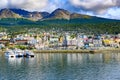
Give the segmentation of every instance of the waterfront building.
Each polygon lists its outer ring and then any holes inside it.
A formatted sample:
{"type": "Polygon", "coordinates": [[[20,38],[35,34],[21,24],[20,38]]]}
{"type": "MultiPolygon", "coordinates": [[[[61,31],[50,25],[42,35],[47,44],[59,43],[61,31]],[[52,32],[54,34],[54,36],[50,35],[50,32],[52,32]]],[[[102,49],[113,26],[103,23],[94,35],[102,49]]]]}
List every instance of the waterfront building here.
{"type": "Polygon", "coordinates": [[[103,44],[101,38],[100,40],[98,39],[93,39],[93,43],[94,47],[102,47],[103,44]]]}
{"type": "Polygon", "coordinates": [[[111,41],[109,39],[105,39],[103,40],[104,46],[110,46],[111,41]]]}
{"type": "Polygon", "coordinates": [[[80,48],[84,47],[84,40],[82,36],[80,35],[78,35],[77,42],[77,44],[76,44],[78,48],[80,48]]]}

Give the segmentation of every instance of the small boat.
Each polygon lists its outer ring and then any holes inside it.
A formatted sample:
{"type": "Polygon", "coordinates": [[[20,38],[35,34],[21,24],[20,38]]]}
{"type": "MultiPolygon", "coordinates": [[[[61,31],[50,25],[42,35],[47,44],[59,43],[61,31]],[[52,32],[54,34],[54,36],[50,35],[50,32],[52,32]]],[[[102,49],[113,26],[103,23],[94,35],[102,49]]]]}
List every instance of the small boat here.
{"type": "Polygon", "coordinates": [[[25,50],[24,53],[24,55],[22,56],[27,57],[34,57],[34,53],[28,50],[25,50]]]}
{"type": "Polygon", "coordinates": [[[16,56],[12,50],[8,50],[5,52],[5,56],[8,57],[16,57],[16,56]]]}
{"type": "Polygon", "coordinates": [[[34,53],[32,51],[26,50],[24,51],[19,49],[15,49],[13,50],[8,50],[5,52],[5,56],[8,57],[34,57],[34,53]]]}
{"type": "Polygon", "coordinates": [[[17,58],[18,57],[23,57],[24,51],[23,51],[19,49],[14,49],[13,51],[17,58]]]}

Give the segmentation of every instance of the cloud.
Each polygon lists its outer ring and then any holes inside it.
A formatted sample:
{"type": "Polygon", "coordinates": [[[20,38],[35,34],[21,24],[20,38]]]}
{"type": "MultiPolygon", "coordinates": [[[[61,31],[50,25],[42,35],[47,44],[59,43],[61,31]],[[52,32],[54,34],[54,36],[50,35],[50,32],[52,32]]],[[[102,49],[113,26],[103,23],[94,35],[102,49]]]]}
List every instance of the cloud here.
{"type": "Polygon", "coordinates": [[[79,8],[85,11],[92,11],[96,14],[103,14],[110,8],[116,7],[120,7],[120,0],[69,0],[72,5],[77,8],[79,8]]]}
{"type": "Polygon", "coordinates": [[[62,8],[70,11],[71,12],[75,12],[79,13],[86,14],[94,16],[106,17],[107,18],[120,19],[120,14],[119,16],[120,10],[120,0],[0,0],[0,9],[7,8],[18,8],[30,11],[44,11],[51,12],[58,8],[62,8]]]}
{"type": "Polygon", "coordinates": [[[49,0],[49,4],[44,8],[42,9],[50,12],[51,12],[58,8],[65,8],[67,6],[66,2],[67,4],[68,0],[49,0]]]}
{"type": "Polygon", "coordinates": [[[38,11],[45,7],[46,5],[47,7],[48,1],[49,0],[0,0],[0,9],[5,8],[19,8],[31,11],[38,11]]]}
{"type": "Polygon", "coordinates": [[[40,11],[46,11],[51,12],[60,7],[59,2],[61,0],[49,0],[49,4],[48,2],[47,6],[46,6],[40,11]]]}
{"type": "Polygon", "coordinates": [[[114,7],[116,8],[111,8],[107,10],[106,14],[105,14],[100,17],[104,17],[114,19],[120,19],[120,13],[119,15],[120,11],[120,8],[114,7]]]}
{"type": "Polygon", "coordinates": [[[6,0],[0,0],[0,7],[1,9],[7,7],[8,1],[6,0]]]}
{"type": "Polygon", "coordinates": [[[0,0],[0,9],[5,8],[18,8],[30,11],[45,11],[45,10],[49,12],[51,12],[56,9],[59,8],[64,8],[66,5],[66,1],[69,1],[67,0],[0,0]]]}

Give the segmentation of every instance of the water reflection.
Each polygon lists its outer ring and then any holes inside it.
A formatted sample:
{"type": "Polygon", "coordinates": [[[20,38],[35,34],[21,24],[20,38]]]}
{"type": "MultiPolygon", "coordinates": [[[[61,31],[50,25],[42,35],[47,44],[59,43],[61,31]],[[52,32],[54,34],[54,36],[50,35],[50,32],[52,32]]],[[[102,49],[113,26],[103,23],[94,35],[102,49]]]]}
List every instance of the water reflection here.
{"type": "Polygon", "coordinates": [[[5,58],[7,59],[9,64],[13,66],[19,65],[20,67],[22,60],[22,58],[17,58],[13,57],[15,58],[5,58]]]}
{"type": "Polygon", "coordinates": [[[51,53],[45,54],[37,54],[36,53],[35,58],[4,58],[0,56],[0,61],[1,65],[0,66],[0,79],[7,80],[120,80],[120,76],[119,78],[120,72],[120,53],[113,53],[95,54],[76,54],[78,53],[70,54],[64,54],[60,53],[55,54],[51,53]]]}
{"type": "Polygon", "coordinates": [[[43,64],[41,65],[45,64],[49,65],[51,63],[55,63],[61,65],[59,64],[63,65],[68,64],[66,65],[74,64],[78,63],[76,64],[82,64],[87,63],[85,64],[90,63],[109,63],[110,61],[114,61],[119,62],[120,60],[120,53],[114,53],[98,54],[75,54],[77,53],[71,54],[54,54],[50,53],[48,54],[36,54],[36,57],[34,58],[6,58],[9,64],[14,66],[15,65],[22,65],[20,64],[25,63],[29,65],[30,66],[34,65],[35,64],[39,64],[39,65],[43,64]]]}
{"type": "Polygon", "coordinates": [[[9,64],[14,66],[16,65],[20,65],[24,63],[25,63],[30,66],[37,65],[41,66],[46,65],[50,65],[50,63],[55,64],[57,64],[61,66],[68,65],[76,64],[80,64],[95,63],[108,63],[112,61],[116,62],[120,62],[120,53],[108,53],[104,54],[106,53],[102,54],[76,54],[78,53],[70,54],[57,54],[47,53],[49,54],[45,53],[47,54],[36,54],[36,57],[34,58],[6,58],[9,64]]]}

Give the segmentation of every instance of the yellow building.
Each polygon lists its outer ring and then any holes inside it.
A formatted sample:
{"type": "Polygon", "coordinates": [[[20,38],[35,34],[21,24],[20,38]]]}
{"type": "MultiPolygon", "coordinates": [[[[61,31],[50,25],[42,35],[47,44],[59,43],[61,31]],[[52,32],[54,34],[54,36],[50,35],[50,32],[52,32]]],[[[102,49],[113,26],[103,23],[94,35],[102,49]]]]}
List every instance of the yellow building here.
{"type": "Polygon", "coordinates": [[[59,40],[60,43],[64,42],[63,41],[63,37],[60,37],[59,40]]]}
{"type": "Polygon", "coordinates": [[[107,39],[104,39],[103,41],[105,45],[110,45],[111,41],[107,39]]]}

